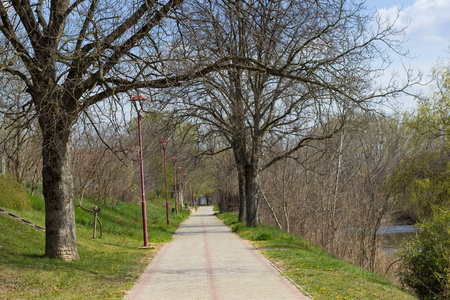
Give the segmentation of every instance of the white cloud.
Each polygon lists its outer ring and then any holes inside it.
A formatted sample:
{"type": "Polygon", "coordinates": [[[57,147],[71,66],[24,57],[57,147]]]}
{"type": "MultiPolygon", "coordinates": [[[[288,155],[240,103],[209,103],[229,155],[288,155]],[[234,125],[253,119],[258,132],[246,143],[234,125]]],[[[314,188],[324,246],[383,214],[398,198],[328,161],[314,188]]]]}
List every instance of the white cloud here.
{"type": "MultiPolygon", "coordinates": [[[[399,18],[397,21],[397,26],[402,27],[407,26],[405,33],[410,38],[421,42],[448,43],[450,40],[449,27],[450,29],[450,1],[446,0],[417,0],[410,6],[406,6],[400,11],[399,18]]],[[[389,18],[392,21],[398,13],[398,5],[387,8],[378,9],[378,13],[383,17],[389,18]]]]}
{"type": "MultiPolygon", "coordinates": [[[[367,0],[379,8],[377,11],[383,21],[394,22],[398,28],[406,28],[404,32],[407,42],[401,47],[405,50],[409,50],[413,58],[409,60],[405,58],[401,62],[415,69],[421,70],[424,74],[423,83],[428,82],[430,78],[431,68],[442,58],[447,61],[449,56],[450,36],[450,0],[396,0],[397,4],[393,5],[391,1],[383,1],[384,5],[376,0],[367,0]]],[[[413,98],[405,97],[402,101],[407,109],[415,106],[415,102],[413,98]]],[[[396,60],[391,68],[401,70],[402,65],[396,60]]],[[[416,87],[424,94],[428,94],[428,86],[416,87]]]]}

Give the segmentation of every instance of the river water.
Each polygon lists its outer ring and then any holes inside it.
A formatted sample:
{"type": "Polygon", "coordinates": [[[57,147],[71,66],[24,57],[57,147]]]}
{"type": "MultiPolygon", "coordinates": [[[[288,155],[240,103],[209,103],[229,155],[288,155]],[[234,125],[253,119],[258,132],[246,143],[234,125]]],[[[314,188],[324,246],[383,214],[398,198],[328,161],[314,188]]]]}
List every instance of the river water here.
{"type": "Polygon", "coordinates": [[[413,225],[399,225],[397,226],[381,226],[378,231],[379,237],[381,241],[383,251],[389,254],[394,255],[397,250],[401,247],[402,243],[410,239],[416,235],[419,229],[413,225]]]}

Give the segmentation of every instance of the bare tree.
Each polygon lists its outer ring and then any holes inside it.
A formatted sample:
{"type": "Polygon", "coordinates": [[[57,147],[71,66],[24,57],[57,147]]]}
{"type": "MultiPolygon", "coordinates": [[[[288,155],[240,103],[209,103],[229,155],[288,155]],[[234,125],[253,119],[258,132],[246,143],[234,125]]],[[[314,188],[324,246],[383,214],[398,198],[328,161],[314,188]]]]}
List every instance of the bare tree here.
{"type": "Polygon", "coordinates": [[[269,172],[261,173],[261,181],[266,196],[272,207],[268,209],[263,206],[262,213],[263,221],[275,224],[274,211],[284,230],[288,224],[291,232],[301,235],[327,251],[341,258],[382,274],[386,271],[380,265],[380,247],[379,232],[380,226],[389,224],[396,198],[391,195],[388,182],[390,171],[407,152],[407,138],[398,120],[374,114],[358,114],[347,122],[345,130],[324,142],[315,145],[320,151],[315,151],[315,158],[305,151],[312,151],[306,148],[302,149],[297,153],[296,160],[303,163],[298,164],[289,159],[290,163],[281,160],[273,166],[269,172]],[[285,217],[285,204],[289,215],[285,217]],[[285,198],[289,201],[279,201],[285,198]],[[283,219],[288,218],[288,222],[283,219]]]}
{"type": "Polygon", "coordinates": [[[151,1],[59,0],[32,0],[26,1],[8,0],[0,2],[0,30],[8,46],[5,52],[8,58],[16,58],[13,63],[7,59],[1,61],[0,71],[8,73],[24,82],[26,90],[31,97],[30,101],[20,106],[27,109],[32,108],[42,132],[43,185],[46,208],[46,235],[45,256],[50,257],[59,257],[69,261],[78,259],[75,228],[71,160],[71,130],[82,111],[107,99],[114,100],[122,93],[144,87],[162,87],[202,75],[221,66],[222,61],[208,66],[204,64],[192,64],[173,73],[165,66],[173,60],[172,53],[168,49],[176,23],[172,17],[181,12],[180,6],[184,0],[151,1]]]}
{"type": "MultiPolygon", "coordinates": [[[[373,18],[364,14],[361,7],[344,0],[273,1],[255,0],[248,2],[217,1],[193,2],[181,0],[152,1],[60,0],[7,0],[0,2],[0,30],[7,43],[4,53],[8,59],[1,60],[0,71],[10,74],[23,82],[31,99],[21,106],[27,114],[32,109],[42,131],[43,184],[46,207],[46,256],[73,260],[77,258],[71,163],[71,130],[82,112],[86,112],[89,107],[121,100],[119,95],[142,88],[163,88],[205,76],[210,72],[233,68],[234,78],[243,70],[241,83],[236,78],[236,92],[243,94],[241,110],[234,118],[238,127],[217,127],[236,134],[227,136],[236,149],[245,179],[248,224],[257,224],[259,211],[257,185],[259,172],[304,146],[311,140],[323,138],[334,132],[334,128],[324,136],[311,135],[309,129],[326,123],[330,110],[342,112],[353,106],[366,107],[367,102],[400,91],[392,87],[377,89],[370,87],[372,71],[381,71],[369,63],[371,59],[387,57],[378,45],[395,46],[393,27],[381,24],[373,33],[368,27],[373,18]],[[271,149],[264,141],[281,139],[288,134],[298,135],[297,143],[282,155],[262,165],[261,159],[265,149],[271,149]],[[186,39],[199,42],[188,45],[186,39]],[[224,11],[226,18],[219,17],[224,11]]],[[[193,107],[211,107],[209,100],[219,98],[212,94],[204,93],[204,103],[193,101],[193,107]]],[[[224,113],[228,108],[224,105],[218,120],[229,118],[224,113]]],[[[211,85],[215,81],[206,77],[205,82],[211,85]]],[[[220,76],[230,77],[224,72],[220,76]]]]}
{"type": "MultiPolygon", "coordinates": [[[[209,1],[200,2],[191,7],[192,21],[184,34],[191,43],[180,46],[204,59],[220,60],[225,57],[232,57],[232,68],[202,77],[195,86],[191,84],[180,91],[177,97],[182,100],[174,106],[186,108],[179,113],[189,114],[200,123],[207,124],[216,133],[226,138],[229,148],[234,150],[240,185],[244,187],[240,198],[245,196],[247,225],[259,224],[260,195],[258,185],[260,172],[315,141],[330,138],[342,128],[346,119],[353,111],[370,109],[373,104],[399,94],[410,84],[377,86],[376,81],[389,63],[389,56],[381,44],[394,48],[398,45],[398,32],[389,24],[381,22],[377,17],[364,10],[363,5],[344,0],[298,1],[287,2],[258,0],[246,1],[209,1]],[[293,142],[282,152],[272,156],[271,147],[291,136],[293,142]],[[377,66],[371,62],[376,58],[381,63],[377,66]]],[[[244,212],[241,205],[240,216],[244,212]]],[[[225,149],[213,149],[219,152],[225,149]]]]}
{"type": "Polygon", "coordinates": [[[0,128],[2,144],[0,151],[2,154],[2,172],[11,174],[17,182],[22,182],[27,181],[32,183],[32,193],[34,189],[35,183],[39,177],[36,172],[41,162],[41,156],[39,152],[40,147],[39,142],[40,136],[37,122],[32,117],[24,113],[21,106],[23,99],[29,99],[29,97],[24,91],[24,86],[23,82],[16,80],[13,76],[7,75],[0,78],[0,83],[4,88],[0,90],[0,114],[2,114],[0,128]]]}

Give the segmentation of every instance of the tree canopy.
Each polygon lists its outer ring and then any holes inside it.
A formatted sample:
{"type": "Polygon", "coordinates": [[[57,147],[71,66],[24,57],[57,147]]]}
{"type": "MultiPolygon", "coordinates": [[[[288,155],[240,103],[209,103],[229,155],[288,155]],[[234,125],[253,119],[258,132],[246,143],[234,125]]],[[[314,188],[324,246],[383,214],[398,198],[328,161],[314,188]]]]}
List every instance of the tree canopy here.
{"type": "Polygon", "coordinates": [[[245,214],[248,225],[259,224],[259,173],[283,158],[295,156],[296,151],[312,142],[329,138],[343,127],[345,122],[353,113],[371,109],[374,104],[399,94],[410,82],[400,85],[391,84],[379,86],[376,81],[388,65],[389,56],[381,44],[397,47],[395,39],[400,34],[391,24],[383,23],[365,10],[364,5],[346,1],[275,1],[253,0],[244,2],[216,1],[197,2],[188,7],[192,20],[182,31],[188,42],[181,47],[204,61],[220,61],[228,57],[232,63],[227,70],[219,70],[190,81],[173,92],[174,108],[182,116],[188,116],[206,127],[204,139],[221,137],[227,142],[224,147],[213,151],[232,149],[240,178],[240,196],[245,205],[241,205],[240,216],[245,214]],[[274,146],[281,146],[285,150],[276,154],[272,151],[274,146]],[[374,63],[375,58],[379,64],[374,63]]]}

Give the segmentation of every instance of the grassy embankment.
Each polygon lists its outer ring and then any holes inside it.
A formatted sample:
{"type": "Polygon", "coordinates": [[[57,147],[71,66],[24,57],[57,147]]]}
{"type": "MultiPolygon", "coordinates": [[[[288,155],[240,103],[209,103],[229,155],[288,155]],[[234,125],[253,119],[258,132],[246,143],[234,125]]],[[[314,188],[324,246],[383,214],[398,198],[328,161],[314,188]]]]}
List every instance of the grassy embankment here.
{"type": "MultiPolygon", "coordinates": [[[[85,200],[82,205],[90,209],[94,204],[102,207],[99,217],[103,225],[103,238],[92,239],[93,215],[76,207],[77,238],[80,260],[68,263],[58,259],[43,258],[45,237],[44,232],[38,231],[20,222],[0,214],[0,299],[26,299],[47,298],[70,299],[91,299],[122,298],[127,290],[132,286],[147,264],[163,244],[171,240],[173,234],[183,220],[189,216],[187,212],[177,216],[171,212],[171,226],[167,226],[164,206],[165,200],[147,201],[149,237],[149,244],[157,248],[153,250],[141,250],[137,248],[143,245],[141,215],[141,206],[136,204],[119,203],[115,205],[104,205],[91,200],[85,200]]],[[[31,207],[22,210],[6,209],[17,215],[44,227],[44,204],[42,195],[30,197],[31,207]]],[[[97,235],[100,230],[97,225],[97,235]]],[[[174,206],[173,200],[169,205],[174,206]]]]}
{"type": "Polygon", "coordinates": [[[285,232],[277,228],[263,224],[255,227],[248,227],[243,223],[238,223],[236,214],[225,213],[218,215],[232,230],[245,239],[250,241],[260,252],[282,270],[283,274],[300,287],[314,299],[417,299],[403,291],[385,279],[357,266],[346,263],[325,252],[318,247],[299,237],[285,232]]]}

